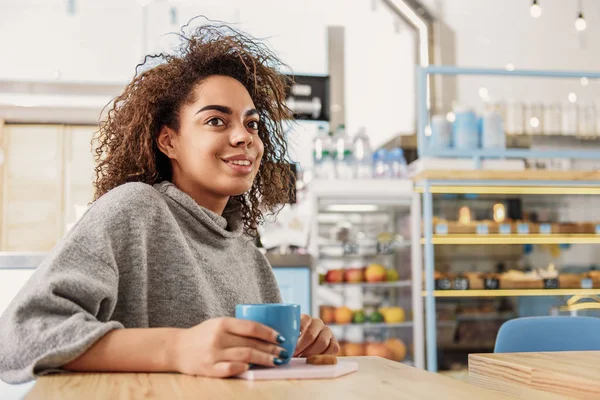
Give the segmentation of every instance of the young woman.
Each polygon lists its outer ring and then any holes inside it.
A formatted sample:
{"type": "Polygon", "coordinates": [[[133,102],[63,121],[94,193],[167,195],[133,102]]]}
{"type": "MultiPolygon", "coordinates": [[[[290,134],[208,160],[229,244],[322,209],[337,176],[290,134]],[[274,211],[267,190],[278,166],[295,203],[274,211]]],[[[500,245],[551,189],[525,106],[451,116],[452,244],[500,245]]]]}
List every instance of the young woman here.
{"type": "MultiPolygon", "coordinates": [[[[213,377],[229,377],[243,372],[252,364],[270,366],[281,364],[283,358],[292,357],[279,346],[285,339],[272,329],[257,323],[232,318],[236,304],[281,302],[280,295],[270,265],[250,240],[264,213],[287,200],[290,170],[283,167],[287,152],[281,121],[290,117],[285,102],[286,79],[278,72],[280,61],[263,45],[226,27],[203,26],[189,36],[176,56],[166,56],[163,63],[136,76],[116,100],[99,129],[94,203],[39,267],[0,319],[0,379],[11,383],[24,382],[42,374],[64,371],[171,371],[213,377]]],[[[302,315],[301,334],[294,356],[335,353],[340,349],[330,329],[318,319],[302,315]]]]}

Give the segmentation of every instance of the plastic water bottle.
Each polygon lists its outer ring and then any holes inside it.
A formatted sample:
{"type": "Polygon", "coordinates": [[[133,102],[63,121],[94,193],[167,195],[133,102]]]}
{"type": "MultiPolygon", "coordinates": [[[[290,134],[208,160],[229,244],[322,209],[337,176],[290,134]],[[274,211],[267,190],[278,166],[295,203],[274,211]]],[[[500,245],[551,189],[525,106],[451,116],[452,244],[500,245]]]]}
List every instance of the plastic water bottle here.
{"type": "Polygon", "coordinates": [[[335,179],[335,172],[334,161],[332,155],[332,142],[326,129],[324,126],[319,126],[318,134],[313,141],[313,170],[316,179],[335,179]]]}
{"type": "Polygon", "coordinates": [[[344,125],[340,124],[337,129],[333,139],[334,145],[334,152],[335,166],[337,174],[337,178],[343,180],[353,179],[354,175],[353,156],[351,147],[352,145],[351,141],[348,135],[346,134],[344,125]]]}
{"type": "Polygon", "coordinates": [[[371,179],[373,175],[373,157],[369,138],[366,133],[364,127],[361,127],[354,137],[353,144],[354,163],[355,171],[354,175],[356,179],[371,179]]]}
{"type": "Polygon", "coordinates": [[[386,179],[390,177],[389,171],[389,167],[387,161],[388,155],[387,150],[382,148],[376,151],[373,156],[373,177],[376,179],[386,179]]]}
{"type": "Polygon", "coordinates": [[[402,148],[394,148],[389,152],[387,157],[387,161],[389,172],[390,177],[396,179],[403,179],[407,177],[407,165],[402,148]]]}

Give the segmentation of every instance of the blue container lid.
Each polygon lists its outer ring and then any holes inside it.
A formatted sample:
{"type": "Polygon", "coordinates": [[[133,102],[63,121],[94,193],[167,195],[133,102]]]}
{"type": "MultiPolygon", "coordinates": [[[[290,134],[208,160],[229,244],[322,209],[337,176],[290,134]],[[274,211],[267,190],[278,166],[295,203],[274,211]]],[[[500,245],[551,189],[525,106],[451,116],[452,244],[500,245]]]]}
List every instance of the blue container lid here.
{"type": "Polygon", "coordinates": [[[379,159],[384,160],[387,156],[388,153],[386,149],[382,148],[383,149],[378,149],[373,155],[373,159],[379,159]]]}
{"type": "Polygon", "coordinates": [[[388,159],[392,160],[396,159],[400,159],[404,157],[403,149],[399,148],[393,148],[388,154],[388,159]]]}

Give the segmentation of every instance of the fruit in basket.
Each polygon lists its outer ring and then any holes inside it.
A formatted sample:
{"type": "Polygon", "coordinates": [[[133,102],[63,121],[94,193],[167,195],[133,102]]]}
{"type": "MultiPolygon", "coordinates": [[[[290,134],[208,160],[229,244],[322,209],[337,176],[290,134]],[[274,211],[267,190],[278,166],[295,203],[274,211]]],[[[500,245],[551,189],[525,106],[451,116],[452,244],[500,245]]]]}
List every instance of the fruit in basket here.
{"type": "Polygon", "coordinates": [[[393,281],[397,281],[399,280],[399,276],[398,272],[394,269],[392,268],[388,268],[386,271],[386,281],[393,282],[393,281]]]}
{"type": "Polygon", "coordinates": [[[384,317],[379,311],[375,311],[371,313],[369,317],[369,322],[374,323],[380,323],[384,322],[384,317]]]}
{"type": "Polygon", "coordinates": [[[329,324],[334,323],[335,319],[335,307],[331,306],[320,306],[320,318],[325,324],[329,324]]]}
{"type": "Polygon", "coordinates": [[[366,319],[366,316],[363,310],[358,310],[354,312],[352,323],[359,324],[365,323],[366,319]]]}
{"type": "Polygon", "coordinates": [[[334,319],[337,324],[348,324],[352,322],[353,316],[353,312],[349,308],[344,306],[345,307],[340,307],[336,308],[335,312],[334,319]]]}
{"type": "Polygon", "coordinates": [[[346,282],[351,283],[359,283],[364,281],[364,269],[362,268],[350,268],[345,271],[345,273],[344,277],[346,282]]]}
{"type": "Polygon", "coordinates": [[[400,307],[388,307],[384,308],[378,309],[383,316],[385,323],[400,323],[405,321],[405,314],[404,310],[400,307]]]}
{"type": "Polygon", "coordinates": [[[392,354],[392,360],[397,361],[401,361],[405,359],[407,350],[405,344],[399,339],[393,338],[389,338],[384,343],[385,345],[392,354]]]}
{"type": "Polygon", "coordinates": [[[340,283],[344,281],[344,270],[342,269],[332,269],[334,270],[329,270],[326,275],[325,280],[329,283],[340,283]]]}
{"type": "Polygon", "coordinates": [[[365,354],[365,349],[363,344],[361,343],[353,343],[349,342],[344,344],[343,350],[344,352],[344,356],[354,357],[359,356],[364,356],[365,354]]]}
{"type": "Polygon", "coordinates": [[[388,359],[392,359],[393,355],[392,351],[384,344],[379,342],[370,342],[365,345],[365,354],[368,356],[373,356],[380,357],[388,359]]]}
{"type": "Polygon", "coordinates": [[[365,280],[372,283],[385,281],[386,277],[386,271],[385,267],[379,264],[369,264],[365,271],[365,280]]]}

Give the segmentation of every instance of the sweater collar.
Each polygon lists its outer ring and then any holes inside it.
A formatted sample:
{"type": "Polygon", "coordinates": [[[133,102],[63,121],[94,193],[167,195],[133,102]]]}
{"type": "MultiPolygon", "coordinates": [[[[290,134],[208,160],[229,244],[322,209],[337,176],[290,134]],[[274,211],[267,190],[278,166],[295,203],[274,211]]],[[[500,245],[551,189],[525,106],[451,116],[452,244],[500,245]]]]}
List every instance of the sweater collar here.
{"type": "Polygon", "coordinates": [[[241,216],[241,206],[235,199],[230,198],[226,206],[222,216],[217,214],[210,210],[197,204],[192,197],[178,188],[171,181],[164,181],[154,185],[156,189],[176,202],[194,217],[199,222],[216,233],[224,237],[238,237],[242,235],[243,231],[243,224],[241,216]]]}

